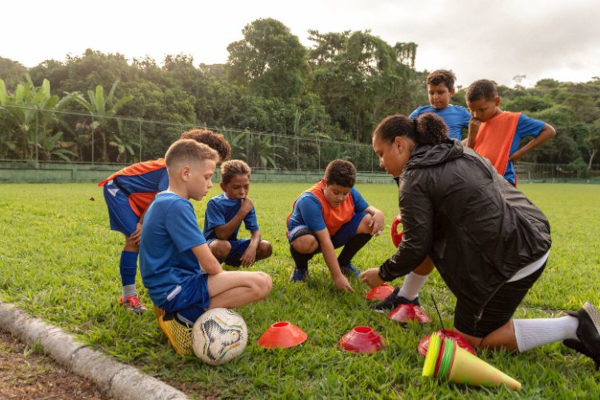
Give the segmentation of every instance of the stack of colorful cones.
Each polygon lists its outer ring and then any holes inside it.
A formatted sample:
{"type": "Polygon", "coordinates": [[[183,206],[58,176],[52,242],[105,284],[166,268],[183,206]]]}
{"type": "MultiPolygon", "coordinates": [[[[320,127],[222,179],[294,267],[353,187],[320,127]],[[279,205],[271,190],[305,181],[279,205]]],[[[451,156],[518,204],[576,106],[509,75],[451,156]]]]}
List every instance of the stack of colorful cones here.
{"type": "Polygon", "coordinates": [[[422,375],[428,377],[434,376],[443,381],[447,381],[472,385],[491,386],[496,386],[505,385],[513,390],[520,390],[521,386],[519,382],[495,368],[479,358],[458,346],[453,340],[440,338],[438,334],[432,334],[429,345],[424,364],[422,375]]]}

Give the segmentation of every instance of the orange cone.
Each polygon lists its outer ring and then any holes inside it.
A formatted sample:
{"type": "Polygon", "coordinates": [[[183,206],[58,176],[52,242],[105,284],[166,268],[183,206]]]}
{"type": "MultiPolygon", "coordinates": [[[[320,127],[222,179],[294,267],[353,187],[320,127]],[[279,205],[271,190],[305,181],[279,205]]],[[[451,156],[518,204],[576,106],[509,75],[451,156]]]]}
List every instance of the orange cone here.
{"type": "Polygon", "coordinates": [[[307,334],[299,327],[287,321],[283,321],[272,324],[263,334],[258,341],[259,346],[267,349],[276,348],[287,348],[299,345],[307,340],[307,334]]]}

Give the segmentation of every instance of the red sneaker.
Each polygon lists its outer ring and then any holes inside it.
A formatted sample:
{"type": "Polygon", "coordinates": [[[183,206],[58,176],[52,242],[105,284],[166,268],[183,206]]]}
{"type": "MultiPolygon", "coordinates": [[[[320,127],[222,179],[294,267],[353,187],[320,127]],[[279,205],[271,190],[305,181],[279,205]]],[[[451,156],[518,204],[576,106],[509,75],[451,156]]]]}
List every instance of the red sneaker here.
{"type": "Polygon", "coordinates": [[[142,314],[147,310],[141,302],[137,296],[131,296],[127,297],[121,297],[119,300],[119,304],[123,306],[128,311],[133,312],[137,314],[142,314]]]}

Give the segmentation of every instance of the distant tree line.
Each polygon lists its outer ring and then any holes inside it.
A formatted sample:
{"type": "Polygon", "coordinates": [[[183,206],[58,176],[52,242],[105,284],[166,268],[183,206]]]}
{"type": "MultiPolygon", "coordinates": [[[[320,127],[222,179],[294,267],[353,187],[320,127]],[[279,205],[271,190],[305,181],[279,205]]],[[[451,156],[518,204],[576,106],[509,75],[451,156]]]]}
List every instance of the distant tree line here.
{"type": "MultiPolygon", "coordinates": [[[[369,144],[371,131],[377,122],[386,115],[399,112],[408,114],[416,107],[427,103],[425,81],[428,71],[415,71],[416,43],[389,44],[367,31],[321,32],[309,30],[312,46],[305,48],[284,24],[274,19],[258,19],[244,27],[242,40],[229,44],[228,64],[196,65],[188,55],[168,55],[160,66],[152,58],[134,59],[130,64],[121,54],[106,54],[89,49],[81,56],[67,56],[66,61],[47,60],[28,70],[16,61],[0,57],[0,158],[113,162],[132,162],[139,158],[138,151],[143,146],[143,158],[160,157],[184,127],[203,126],[243,131],[230,136],[239,157],[245,157],[254,166],[293,168],[298,165],[313,166],[310,159],[328,148],[300,148],[297,142],[292,153],[282,156],[278,148],[292,149],[295,145],[279,138],[292,137],[369,144]],[[170,122],[166,124],[136,122],[136,119],[170,122]],[[307,158],[301,164],[297,158],[307,158]]],[[[551,79],[540,80],[533,88],[499,86],[504,109],[521,111],[552,124],[559,134],[553,141],[526,156],[526,161],[550,163],[572,163],[590,169],[600,148],[600,80],[596,78],[586,83],[559,82],[551,79]]],[[[461,89],[455,96],[454,103],[464,105],[464,93],[461,89]]],[[[341,155],[350,158],[364,155],[342,151],[341,155]]]]}

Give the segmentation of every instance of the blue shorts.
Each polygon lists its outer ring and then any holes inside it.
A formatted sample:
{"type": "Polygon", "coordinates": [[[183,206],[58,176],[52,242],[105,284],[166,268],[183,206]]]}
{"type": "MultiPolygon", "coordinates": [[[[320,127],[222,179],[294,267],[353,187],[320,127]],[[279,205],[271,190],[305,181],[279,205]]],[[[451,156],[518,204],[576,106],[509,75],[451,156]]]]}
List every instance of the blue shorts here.
{"type": "Polygon", "coordinates": [[[127,195],[123,193],[121,189],[116,186],[113,181],[109,181],[103,188],[103,193],[108,209],[111,230],[119,231],[128,237],[136,230],[139,218],[132,210],[129,204],[129,200],[127,195]]]}
{"type": "MultiPolygon", "coordinates": [[[[356,236],[356,232],[362,220],[368,213],[364,211],[359,213],[355,213],[351,220],[342,226],[331,238],[334,248],[338,248],[344,245],[352,238],[356,236]]],[[[288,237],[290,244],[295,238],[295,234],[302,229],[309,229],[307,225],[299,225],[292,229],[289,233],[288,237]]],[[[317,253],[321,251],[319,246],[317,253]]]]}
{"type": "MultiPolygon", "coordinates": [[[[233,240],[228,240],[231,246],[231,249],[225,260],[225,264],[232,266],[240,266],[241,262],[240,258],[248,247],[250,243],[251,239],[235,239],[233,240]]],[[[210,243],[218,239],[212,239],[207,241],[207,243],[210,247],[210,243]]]]}
{"type": "Polygon", "coordinates": [[[182,284],[177,286],[167,297],[167,301],[158,306],[168,313],[176,313],[188,320],[188,322],[193,324],[200,315],[204,313],[209,306],[210,302],[210,297],[207,286],[208,274],[196,274],[185,280],[182,284]],[[173,298],[169,300],[169,297],[175,294],[173,298]]]}

